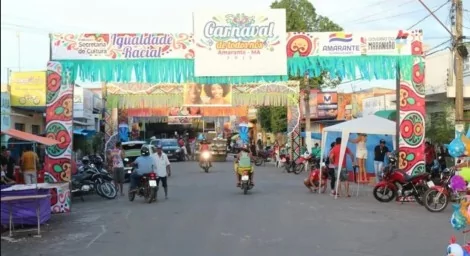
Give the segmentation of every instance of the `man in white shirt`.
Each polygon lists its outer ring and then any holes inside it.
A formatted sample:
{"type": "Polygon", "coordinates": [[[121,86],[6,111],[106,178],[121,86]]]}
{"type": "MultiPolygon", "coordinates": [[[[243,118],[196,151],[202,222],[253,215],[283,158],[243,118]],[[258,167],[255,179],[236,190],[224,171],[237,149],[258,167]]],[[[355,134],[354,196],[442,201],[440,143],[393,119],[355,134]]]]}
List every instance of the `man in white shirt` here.
{"type": "Polygon", "coordinates": [[[171,173],[170,162],[166,154],[162,152],[162,147],[161,145],[157,145],[157,153],[155,154],[156,168],[156,173],[158,177],[157,180],[157,186],[159,186],[161,180],[164,189],[165,195],[165,199],[168,199],[168,197],[167,176],[171,176],[171,173]]]}

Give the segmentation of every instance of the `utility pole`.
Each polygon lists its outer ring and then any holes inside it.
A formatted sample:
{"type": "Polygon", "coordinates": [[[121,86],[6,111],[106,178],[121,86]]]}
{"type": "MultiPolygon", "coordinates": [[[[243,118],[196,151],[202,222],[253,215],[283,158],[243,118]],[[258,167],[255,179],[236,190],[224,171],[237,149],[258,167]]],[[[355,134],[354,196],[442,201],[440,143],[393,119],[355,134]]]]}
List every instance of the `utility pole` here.
{"type": "Polygon", "coordinates": [[[309,107],[310,100],[310,96],[311,86],[309,83],[309,76],[308,72],[305,72],[304,77],[305,92],[304,95],[304,102],[305,110],[304,108],[305,118],[305,130],[306,134],[311,131],[311,127],[310,114],[311,116],[310,109],[310,105],[309,107]]]}
{"type": "Polygon", "coordinates": [[[463,75],[464,61],[462,56],[458,49],[463,43],[463,5],[462,0],[453,0],[453,4],[455,9],[455,20],[454,39],[455,39],[453,47],[454,60],[455,70],[455,82],[456,80],[455,89],[455,123],[456,125],[460,124],[463,120],[463,109],[464,103],[463,96],[463,75]]]}

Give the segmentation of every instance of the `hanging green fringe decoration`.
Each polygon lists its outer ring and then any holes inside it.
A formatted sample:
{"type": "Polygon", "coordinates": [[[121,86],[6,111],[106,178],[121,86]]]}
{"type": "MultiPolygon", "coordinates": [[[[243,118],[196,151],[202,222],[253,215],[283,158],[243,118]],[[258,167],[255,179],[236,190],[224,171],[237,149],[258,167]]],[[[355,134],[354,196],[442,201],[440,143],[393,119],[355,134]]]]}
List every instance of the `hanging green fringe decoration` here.
{"type": "Polygon", "coordinates": [[[288,65],[289,75],[294,76],[303,76],[307,71],[310,76],[319,76],[322,71],[326,71],[335,76],[335,75],[339,77],[343,80],[354,80],[359,78],[363,80],[381,79],[386,80],[395,78],[397,65],[399,65],[403,76],[410,75],[414,56],[361,56],[339,57],[313,56],[311,57],[296,57],[288,59],[288,65]]]}
{"type": "MultiPolygon", "coordinates": [[[[176,83],[195,82],[205,84],[221,83],[236,84],[241,84],[261,82],[275,82],[288,80],[288,76],[254,76],[232,77],[195,77],[194,72],[194,59],[148,59],[144,60],[64,60],[58,61],[69,70],[73,82],[78,78],[83,81],[98,82],[106,81],[107,82],[115,82],[128,83],[134,81],[144,83],[176,83]]],[[[67,72],[64,68],[62,72],[67,72]]]]}
{"type": "MultiPolygon", "coordinates": [[[[121,82],[126,83],[134,81],[144,83],[176,83],[195,82],[205,84],[221,83],[238,84],[287,81],[289,76],[254,76],[232,77],[194,77],[194,59],[147,59],[145,60],[63,60],[59,61],[63,66],[64,78],[68,72],[73,82],[78,78],[83,81],[98,82],[121,82]]],[[[327,71],[338,76],[344,80],[352,80],[360,78],[364,80],[381,79],[395,79],[395,67],[399,65],[402,72],[411,72],[414,56],[365,56],[333,57],[313,56],[311,57],[296,57],[288,59],[288,71],[290,76],[303,76],[307,70],[311,76],[318,76],[323,71],[327,71]]]]}
{"type": "Polygon", "coordinates": [[[127,95],[122,94],[118,95],[108,95],[107,100],[107,108],[118,108],[122,109],[133,108],[148,108],[171,107],[180,107],[183,103],[183,97],[178,95],[170,94],[166,95],[162,94],[144,95],[127,95]]]}

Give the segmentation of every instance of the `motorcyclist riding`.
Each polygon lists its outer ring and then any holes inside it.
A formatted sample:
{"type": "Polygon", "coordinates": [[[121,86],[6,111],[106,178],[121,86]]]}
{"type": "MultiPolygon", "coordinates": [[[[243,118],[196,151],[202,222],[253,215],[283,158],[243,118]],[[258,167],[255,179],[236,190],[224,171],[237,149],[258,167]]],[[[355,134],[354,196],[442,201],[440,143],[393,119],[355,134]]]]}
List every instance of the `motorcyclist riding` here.
{"type": "Polygon", "coordinates": [[[243,171],[249,170],[249,178],[252,185],[254,185],[253,174],[253,168],[251,160],[252,160],[252,155],[250,151],[248,150],[248,146],[244,145],[241,150],[237,156],[237,159],[235,164],[235,168],[237,179],[237,187],[240,187],[241,183],[241,177],[243,173],[243,171]]]}
{"type": "Polygon", "coordinates": [[[134,162],[135,168],[134,172],[130,175],[130,192],[133,192],[137,187],[143,175],[148,174],[152,172],[156,172],[156,161],[154,156],[150,154],[150,151],[148,147],[142,147],[141,150],[141,156],[138,157],[134,162]]]}
{"type": "MultiPolygon", "coordinates": [[[[210,144],[205,138],[200,142],[199,157],[199,165],[203,165],[202,164],[204,160],[202,156],[203,154],[203,152],[209,152],[210,154],[210,144]]],[[[207,161],[209,162],[209,166],[212,167],[212,164],[210,158],[207,161]]]]}

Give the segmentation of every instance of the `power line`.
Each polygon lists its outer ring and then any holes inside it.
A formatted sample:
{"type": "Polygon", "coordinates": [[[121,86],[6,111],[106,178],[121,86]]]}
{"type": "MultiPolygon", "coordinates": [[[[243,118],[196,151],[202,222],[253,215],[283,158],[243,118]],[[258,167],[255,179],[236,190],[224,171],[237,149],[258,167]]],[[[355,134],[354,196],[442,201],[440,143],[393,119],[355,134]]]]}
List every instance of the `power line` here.
{"type": "Polygon", "coordinates": [[[422,22],[431,16],[433,15],[431,14],[436,12],[445,6],[451,1],[449,0],[443,4],[436,9],[431,13],[427,15],[423,18],[408,28],[407,30],[410,30],[421,23],[422,22]]]}
{"type": "MultiPolygon", "coordinates": [[[[381,12],[378,12],[365,16],[351,20],[340,22],[343,23],[352,23],[364,20],[375,16],[382,15],[383,15],[384,11],[379,11],[381,12]]],[[[409,4],[413,2],[415,2],[415,0],[409,0],[405,2],[394,7],[393,9],[398,8],[405,5],[409,4]]],[[[387,2],[390,3],[390,1],[382,1],[379,3],[383,3],[387,2]]],[[[391,9],[387,10],[390,11],[390,10],[391,9]]],[[[363,8],[365,8],[364,6],[363,8]]],[[[348,11],[350,11],[349,9],[348,11]]]]}
{"type": "Polygon", "coordinates": [[[448,39],[450,40],[447,40],[437,45],[426,51],[426,56],[428,56],[440,51],[444,50],[442,49],[438,50],[434,51],[434,50],[439,48],[452,41],[452,39],[448,39]]]}
{"type": "Polygon", "coordinates": [[[354,23],[357,24],[364,24],[378,21],[382,20],[386,20],[395,18],[405,16],[410,16],[408,15],[412,14],[425,11],[426,10],[420,9],[419,10],[415,10],[407,12],[403,12],[399,14],[392,15],[383,17],[376,19],[368,20],[361,22],[354,23]]]}

